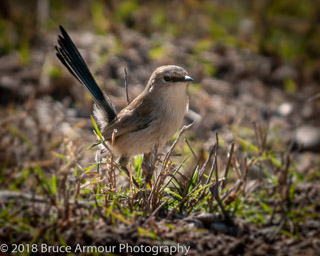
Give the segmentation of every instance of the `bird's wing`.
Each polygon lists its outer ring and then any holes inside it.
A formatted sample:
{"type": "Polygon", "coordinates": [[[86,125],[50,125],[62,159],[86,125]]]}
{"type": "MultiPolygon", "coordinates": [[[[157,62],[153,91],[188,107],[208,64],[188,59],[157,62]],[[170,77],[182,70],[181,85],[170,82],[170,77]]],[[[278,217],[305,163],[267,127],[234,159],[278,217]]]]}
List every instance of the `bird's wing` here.
{"type": "Polygon", "coordinates": [[[143,105],[141,100],[137,99],[125,108],[118,114],[117,118],[106,127],[102,132],[105,139],[111,139],[113,131],[116,130],[116,137],[129,133],[134,132],[145,129],[150,126],[152,122],[156,120],[155,115],[152,115],[153,108],[149,107],[142,107],[151,105],[144,103],[143,105]]]}

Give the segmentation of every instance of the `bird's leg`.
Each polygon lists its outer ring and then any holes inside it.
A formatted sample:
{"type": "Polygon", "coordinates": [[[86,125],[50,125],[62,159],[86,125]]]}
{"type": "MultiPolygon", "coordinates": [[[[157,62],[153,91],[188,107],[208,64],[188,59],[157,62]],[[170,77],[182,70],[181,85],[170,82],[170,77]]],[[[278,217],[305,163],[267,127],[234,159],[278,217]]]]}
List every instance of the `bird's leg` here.
{"type": "Polygon", "coordinates": [[[146,152],[143,156],[143,160],[141,165],[143,176],[144,174],[145,179],[144,181],[146,185],[149,181],[150,181],[153,173],[152,163],[153,153],[151,152],[147,153],[146,152]]]}
{"type": "Polygon", "coordinates": [[[150,212],[150,201],[149,203],[146,186],[149,182],[150,187],[151,185],[151,180],[153,172],[152,164],[153,156],[153,152],[148,152],[150,153],[145,153],[143,156],[143,161],[142,159],[141,167],[142,173],[144,177],[143,186],[143,202],[145,207],[145,211],[150,212]]]}
{"type": "Polygon", "coordinates": [[[155,165],[157,158],[157,146],[156,144],[154,150],[150,151],[149,153],[145,153],[143,157],[142,165],[141,165],[143,173],[145,177],[145,184],[147,184],[151,180],[153,173],[154,167],[155,169],[155,165]]]}
{"type": "MultiPolygon", "coordinates": [[[[122,170],[126,173],[130,180],[130,173],[126,166],[128,162],[129,159],[126,157],[120,157],[119,162],[119,164],[122,170]]],[[[140,187],[136,180],[132,177],[132,180],[136,187],[139,188],[140,188],[140,187]]]]}

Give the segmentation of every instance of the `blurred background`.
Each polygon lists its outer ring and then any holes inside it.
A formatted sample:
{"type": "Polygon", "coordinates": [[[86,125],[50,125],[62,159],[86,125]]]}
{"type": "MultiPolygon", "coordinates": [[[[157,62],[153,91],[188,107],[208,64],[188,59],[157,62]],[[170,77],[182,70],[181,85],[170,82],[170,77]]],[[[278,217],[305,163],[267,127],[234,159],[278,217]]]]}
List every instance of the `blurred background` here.
{"type": "MultiPolygon", "coordinates": [[[[288,62],[298,68],[297,79],[319,80],[319,59],[320,51],[318,45],[320,35],[319,26],[319,2],[314,0],[300,1],[276,0],[254,1],[247,0],[235,1],[231,0],[223,1],[190,0],[182,1],[145,1],[141,0],[125,1],[72,1],[51,1],[47,0],[13,1],[3,0],[1,4],[1,35],[0,54],[4,55],[17,50],[23,63],[28,63],[28,50],[44,45],[42,40],[48,40],[48,33],[56,31],[58,24],[62,24],[70,30],[87,31],[101,35],[112,34],[119,38],[124,27],[133,30],[147,37],[161,34],[162,39],[186,37],[196,41],[193,50],[202,51],[207,50],[214,45],[230,46],[240,48],[246,48],[252,52],[273,58],[277,63],[288,62]]],[[[216,73],[214,69],[210,72],[216,73]]]]}
{"type": "Polygon", "coordinates": [[[198,121],[193,130],[194,137],[202,144],[211,140],[216,130],[229,142],[233,141],[237,132],[247,135],[248,131],[239,127],[252,127],[253,122],[270,123],[280,140],[278,147],[287,149],[287,145],[319,151],[319,114],[320,46],[320,1],[278,0],[252,1],[248,0],[236,1],[198,1],[194,0],[178,1],[145,1],[141,0],[119,1],[106,0],[88,1],[37,0],[30,1],[2,0],[0,4],[0,94],[2,127],[1,146],[1,160],[17,165],[22,159],[17,156],[16,145],[21,151],[21,141],[27,144],[22,158],[37,160],[50,157],[53,149],[66,137],[90,138],[92,123],[88,118],[92,112],[92,102],[90,97],[60,64],[55,56],[54,49],[60,23],[70,33],[100,85],[112,99],[119,110],[126,105],[124,94],[124,67],[128,70],[129,95],[131,100],[142,91],[152,71],[160,65],[173,64],[185,67],[196,82],[189,90],[191,97],[190,110],[187,116],[187,122],[198,121]],[[48,140],[54,145],[50,147],[44,143],[48,140]],[[83,130],[89,132],[87,136],[82,136],[83,130]],[[19,120],[15,127],[11,120],[19,120]]]}

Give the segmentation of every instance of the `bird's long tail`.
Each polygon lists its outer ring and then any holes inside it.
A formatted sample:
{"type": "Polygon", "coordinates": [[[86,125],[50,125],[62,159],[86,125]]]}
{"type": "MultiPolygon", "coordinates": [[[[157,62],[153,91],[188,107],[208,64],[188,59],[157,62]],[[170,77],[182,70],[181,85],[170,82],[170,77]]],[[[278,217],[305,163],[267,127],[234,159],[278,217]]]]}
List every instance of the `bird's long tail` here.
{"type": "Polygon", "coordinates": [[[68,34],[62,26],[60,26],[61,35],[58,36],[58,45],[55,46],[56,50],[56,54],[59,59],[62,63],[77,80],[88,89],[92,96],[94,101],[99,109],[103,109],[106,113],[106,117],[110,123],[116,116],[116,113],[109,100],[105,97],[103,93],[97,84],[86,64],[78,50],[68,34]]]}

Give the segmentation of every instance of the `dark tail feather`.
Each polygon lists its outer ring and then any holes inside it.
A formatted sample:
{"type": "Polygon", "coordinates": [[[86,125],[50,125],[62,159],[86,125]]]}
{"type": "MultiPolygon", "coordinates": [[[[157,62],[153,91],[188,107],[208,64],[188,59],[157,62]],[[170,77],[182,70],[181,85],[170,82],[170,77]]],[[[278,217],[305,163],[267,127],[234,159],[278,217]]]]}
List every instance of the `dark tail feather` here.
{"type": "Polygon", "coordinates": [[[103,94],[101,90],[98,86],[86,64],[76,47],[67,33],[64,28],[60,26],[61,35],[58,36],[58,46],[55,47],[57,52],[56,53],[57,56],[62,63],[77,80],[88,89],[98,107],[104,109],[106,112],[109,123],[116,117],[116,111],[112,108],[111,103],[107,101],[103,94]]]}

